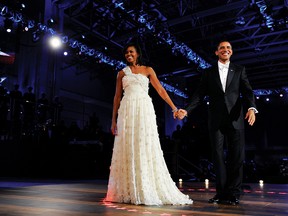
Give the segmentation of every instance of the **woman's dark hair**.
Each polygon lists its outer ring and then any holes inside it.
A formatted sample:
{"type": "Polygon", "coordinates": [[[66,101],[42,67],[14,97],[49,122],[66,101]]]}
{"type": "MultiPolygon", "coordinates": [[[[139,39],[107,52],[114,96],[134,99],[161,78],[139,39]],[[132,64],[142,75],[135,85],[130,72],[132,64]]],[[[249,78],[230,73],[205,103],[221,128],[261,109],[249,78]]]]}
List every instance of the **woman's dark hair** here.
{"type": "MultiPolygon", "coordinates": [[[[142,56],[142,51],[139,45],[137,44],[139,43],[131,42],[127,44],[123,47],[123,51],[122,51],[124,58],[125,58],[125,54],[128,48],[129,47],[133,46],[136,50],[136,51],[139,55],[136,61],[136,64],[143,65],[142,56]]],[[[128,66],[129,63],[126,60],[126,58],[125,60],[128,66]]]]}

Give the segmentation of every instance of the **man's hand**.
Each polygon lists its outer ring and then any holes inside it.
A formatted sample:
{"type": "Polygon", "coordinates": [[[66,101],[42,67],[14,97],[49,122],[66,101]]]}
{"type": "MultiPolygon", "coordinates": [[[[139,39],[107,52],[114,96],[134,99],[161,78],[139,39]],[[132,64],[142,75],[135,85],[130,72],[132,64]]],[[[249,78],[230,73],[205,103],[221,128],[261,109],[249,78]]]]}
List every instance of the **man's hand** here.
{"type": "Polygon", "coordinates": [[[252,125],[254,124],[256,120],[256,116],[254,111],[255,110],[251,109],[246,113],[245,119],[247,119],[250,126],[254,126],[252,125]]]}
{"type": "Polygon", "coordinates": [[[187,116],[187,111],[183,109],[179,109],[177,112],[177,118],[181,120],[185,117],[187,116]]]}

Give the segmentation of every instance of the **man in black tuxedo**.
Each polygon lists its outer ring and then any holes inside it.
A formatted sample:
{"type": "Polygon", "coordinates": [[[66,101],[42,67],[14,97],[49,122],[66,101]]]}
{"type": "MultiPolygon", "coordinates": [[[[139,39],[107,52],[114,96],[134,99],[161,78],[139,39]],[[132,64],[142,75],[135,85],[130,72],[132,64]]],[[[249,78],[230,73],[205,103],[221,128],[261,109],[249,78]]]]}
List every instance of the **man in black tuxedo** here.
{"type": "Polygon", "coordinates": [[[230,58],[233,53],[231,44],[227,41],[221,41],[218,45],[215,53],[218,57],[218,61],[216,65],[203,72],[199,85],[192,97],[190,105],[185,109],[179,109],[177,115],[179,119],[182,119],[203,101],[204,96],[209,96],[208,121],[209,135],[213,153],[214,164],[216,175],[216,194],[213,198],[209,199],[209,203],[228,203],[234,205],[239,204],[239,200],[243,175],[244,150],[244,119],[243,106],[247,105],[247,111],[245,117],[251,127],[254,123],[256,118],[255,113],[257,113],[254,94],[249,82],[245,71],[245,67],[231,63],[230,58]],[[224,154],[224,145],[225,141],[227,145],[227,158],[224,154]]]}

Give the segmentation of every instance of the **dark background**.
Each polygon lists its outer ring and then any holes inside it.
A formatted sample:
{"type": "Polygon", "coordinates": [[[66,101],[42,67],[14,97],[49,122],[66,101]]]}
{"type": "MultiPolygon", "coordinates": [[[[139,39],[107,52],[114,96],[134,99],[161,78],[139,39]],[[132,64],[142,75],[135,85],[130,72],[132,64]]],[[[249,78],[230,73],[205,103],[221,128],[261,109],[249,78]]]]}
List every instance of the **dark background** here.
{"type": "MultiPolygon", "coordinates": [[[[246,66],[248,77],[257,97],[257,107],[259,111],[255,126],[246,128],[246,146],[245,181],[257,181],[261,178],[274,183],[287,183],[287,131],[288,74],[287,70],[288,44],[288,25],[287,0],[260,1],[239,0],[181,1],[147,0],[143,1],[59,0],[47,1],[12,0],[6,1],[0,0],[0,51],[10,56],[0,56],[0,77],[5,79],[0,83],[3,90],[1,94],[1,123],[0,168],[2,177],[85,178],[108,178],[114,136],[110,134],[112,106],[117,72],[122,68],[122,47],[129,41],[138,41],[143,49],[143,57],[146,63],[154,68],[161,82],[171,86],[166,88],[170,96],[178,107],[185,107],[196,87],[202,72],[205,68],[201,67],[201,59],[210,66],[217,60],[213,50],[220,39],[228,39],[232,44],[234,52],[232,62],[246,66]],[[33,115],[27,125],[24,98],[11,99],[11,93],[16,83],[23,95],[30,86],[35,96],[33,104],[33,115]],[[67,36],[68,40],[59,50],[52,50],[46,41],[52,36],[51,29],[62,37],[67,36]],[[41,118],[40,98],[43,93],[47,95],[46,115],[43,122],[41,118]],[[6,33],[8,20],[12,21],[12,33],[6,33]],[[21,108],[19,114],[13,105],[15,101],[19,102],[21,108]],[[28,21],[34,21],[34,26],[25,31],[28,21]],[[197,56],[194,60],[189,58],[189,52],[197,56]],[[95,51],[92,55],[88,55],[87,48],[95,51]],[[57,107],[55,103],[56,96],[60,100],[57,107]],[[68,56],[63,56],[64,51],[68,52],[68,56]]],[[[172,120],[170,110],[151,87],[150,92],[156,111],[160,137],[167,164],[173,176],[198,181],[207,178],[213,179],[213,165],[210,158],[210,146],[207,133],[206,118],[207,105],[205,101],[191,116],[182,122],[172,120]],[[181,140],[171,135],[179,123],[181,140]]]]}

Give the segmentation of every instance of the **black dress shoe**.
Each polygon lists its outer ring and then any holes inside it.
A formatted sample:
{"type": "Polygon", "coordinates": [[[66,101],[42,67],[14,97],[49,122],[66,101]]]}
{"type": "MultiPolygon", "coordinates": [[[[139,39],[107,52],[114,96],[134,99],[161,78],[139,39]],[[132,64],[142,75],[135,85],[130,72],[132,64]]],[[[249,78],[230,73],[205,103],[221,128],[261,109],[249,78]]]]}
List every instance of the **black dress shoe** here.
{"type": "Polygon", "coordinates": [[[222,196],[221,196],[217,194],[215,196],[207,201],[210,203],[215,203],[215,204],[219,203],[223,201],[222,196]]]}
{"type": "Polygon", "coordinates": [[[229,198],[228,203],[228,204],[233,205],[238,205],[240,202],[238,198],[234,196],[233,196],[229,198]]]}

